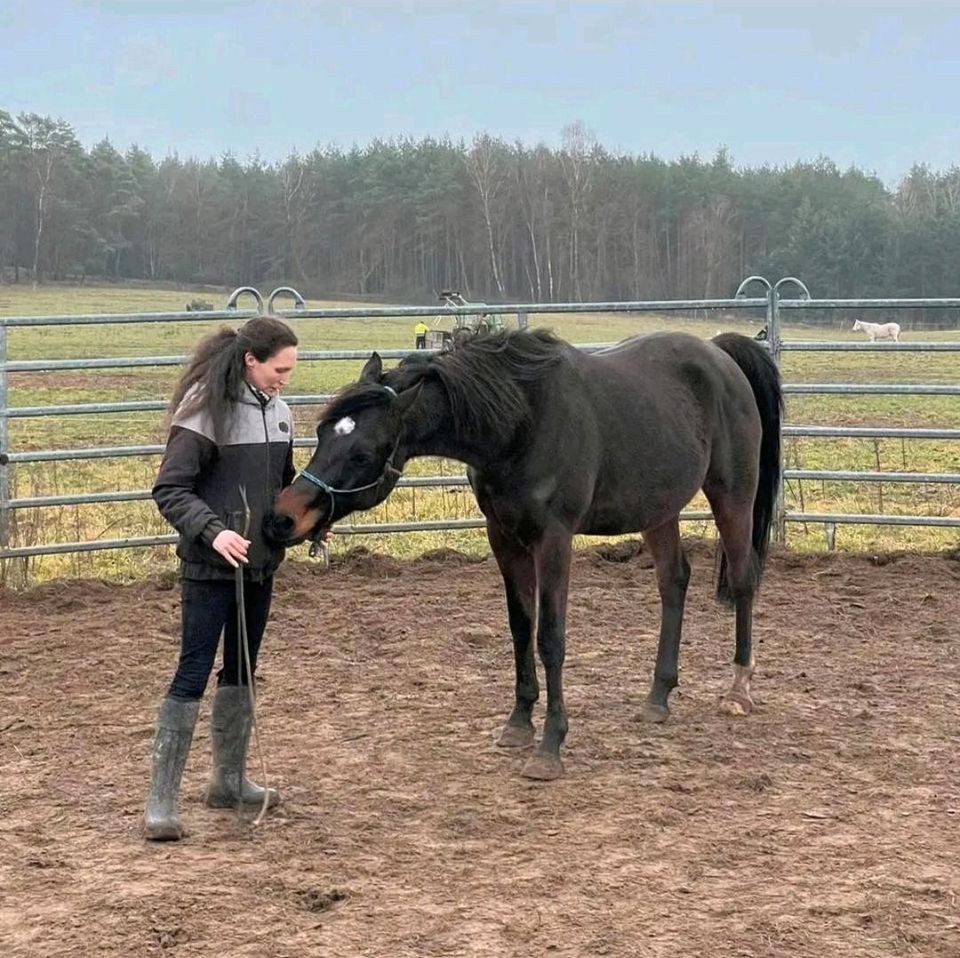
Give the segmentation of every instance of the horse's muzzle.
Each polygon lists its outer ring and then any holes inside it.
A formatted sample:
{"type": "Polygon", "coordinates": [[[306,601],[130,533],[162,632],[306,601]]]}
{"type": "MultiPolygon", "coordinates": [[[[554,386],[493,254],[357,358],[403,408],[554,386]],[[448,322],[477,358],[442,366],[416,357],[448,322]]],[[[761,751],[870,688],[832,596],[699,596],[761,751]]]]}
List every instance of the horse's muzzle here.
{"type": "Polygon", "coordinates": [[[293,519],[289,516],[282,516],[274,512],[268,512],[263,518],[263,538],[275,545],[287,545],[287,541],[293,531],[293,519]]]}
{"type": "Polygon", "coordinates": [[[304,532],[296,533],[296,522],[293,517],[279,513],[271,512],[264,517],[262,529],[264,537],[270,544],[288,547],[298,545],[310,539],[322,537],[330,527],[318,525],[304,532]]]}
{"type": "Polygon", "coordinates": [[[269,512],[264,516],[262,529],[265,539],[269,542],[276,545],[290,545],[295,544],[291,540],[295,524],[293,517],[273,512],[269,512]]]}
{"type": "Polygon", "coordinates": [[[287,546],[296,545],[325,533],[333,522],[333,497],[326,493],[322,498],[328,501],[317,502],[316,490],[299,488],[296,481],[280,490],[271,510],[265,516],[263,522],[263,535],[272,543],[287,546]]]}

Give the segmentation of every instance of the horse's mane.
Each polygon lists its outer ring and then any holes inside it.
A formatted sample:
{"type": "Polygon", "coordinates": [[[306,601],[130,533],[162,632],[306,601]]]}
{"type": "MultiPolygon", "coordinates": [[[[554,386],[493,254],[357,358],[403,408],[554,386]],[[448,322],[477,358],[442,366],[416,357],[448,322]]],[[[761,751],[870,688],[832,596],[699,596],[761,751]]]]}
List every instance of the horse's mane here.
{"type": "Polygon", "coordinates": [[[360,382],[349,385],[336,394],[322,410],[318,420],[320,424],[336,421],[346,416],[355,414],[365,409],[380,405],[385,407],[391,399],[390,394],[381,386],[375,383],[360,382]]]}
{"type": "MultiPolygon", "coordinates": [[[[538,329],[477,334],[461,340],[449,350],[438,354],[415,352],[403,359],[398,366],[381,377],[381,382],[400,392],[432,378],[442,385],[450,402],[452,425],[460,439],[491,438],[508,442],[518,428],[528,424],[531,416],[528,398],[522,384],[537,381],[563,361],[569,347],[549,330],[538,329]]],[[[387,406],[391,394],[378,383],[359,382],[347,387],[324,408],[319,421],[330,422],[375,406],[387,406]]]]}
{"type": "Polygon", "coordinates": [[[564,360],[568,347],[549,330],[505,331],[478,334],[462,340],[448,351],[425,360],[416,354],[402,360],[398,370],[397,385],[402,389],[416,381],[434,377],[444,386],[450,403],[452,423],[459,437],[466,439],[491,438],[508,441],[519,427],[528,425],[531,415],[528,395],[522,384],[540,379],[564,360]]]}

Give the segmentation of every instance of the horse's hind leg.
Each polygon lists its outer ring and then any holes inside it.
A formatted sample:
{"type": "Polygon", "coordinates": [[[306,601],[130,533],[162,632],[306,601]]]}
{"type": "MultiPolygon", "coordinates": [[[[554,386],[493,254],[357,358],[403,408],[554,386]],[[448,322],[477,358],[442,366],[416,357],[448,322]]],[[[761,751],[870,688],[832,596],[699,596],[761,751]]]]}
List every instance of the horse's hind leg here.
{"type": "Polygon", "coordinates": [[[532,718],[532,710],[539,696],[539,691],[532,638],[537,606],[536,593],[536,570],[532,553],[504,535],[492,522],[488,522],[488,537],[504,581],[509,623],[513,640],[516,675],[515,704],[497,742],[499,746],[509,748],[527,748],[533,746],[535,734],[532,718]]]}
{"type": "Polygon", "coordinates": [[[735,609],[735,645],[733,686],[721,702],[722,710],[735,715],[748,714],[754,707],[751,691],[751,681],[754,669],[752,649],[752,607],[757,585],[758,570],[752,543],[752,504],[729,505],[722,496],[713,495],[705,489],[712,507],[726,561],[726,587],[721,583],[721,590],[731,598],[735,609]]]}
{"type": "Polygon", "coordinates": [[[671,691],[678,683],[678,663],[685,598],[690,575],[690,567],[682,550],[678,521],[675,519],[655,529],[644,532],[644,537],[655,563],[659,593],[661,598],[661,622],[657,656],[652,685],[640,717],[646,721],[663,722],[669,716],[668,697],[671,691]]]}

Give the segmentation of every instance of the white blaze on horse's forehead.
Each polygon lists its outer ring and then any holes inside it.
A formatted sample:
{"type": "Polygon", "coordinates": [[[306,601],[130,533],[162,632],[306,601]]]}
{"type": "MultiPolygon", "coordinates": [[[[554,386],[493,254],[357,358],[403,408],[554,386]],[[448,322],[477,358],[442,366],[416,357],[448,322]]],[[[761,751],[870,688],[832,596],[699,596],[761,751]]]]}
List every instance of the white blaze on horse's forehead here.
{"type": "Polygon", "coordinates": [[[349,435],[355,428],[355,421],[348,416],[345,416],[336,423],[334,427],[335,434],[342,436],[349,435]]]}

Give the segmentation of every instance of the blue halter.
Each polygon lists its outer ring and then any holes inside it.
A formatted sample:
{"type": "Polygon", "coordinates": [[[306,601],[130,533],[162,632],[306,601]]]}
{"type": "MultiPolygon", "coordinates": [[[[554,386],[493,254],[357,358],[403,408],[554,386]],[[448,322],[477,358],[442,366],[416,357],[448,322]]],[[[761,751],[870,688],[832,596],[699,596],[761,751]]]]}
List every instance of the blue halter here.
{"type": "Polygon", "coordinates": [[[392,461],[396,450],[395,446],[380,475],[373,481],[364,485],[348,488],[337,488],[331,486],[323,480],[304,469],[300,471],[298,478],[304,478],[328,494],[332,500],[334,494],[352,494],[368,490],[380,484],[385,477],[388,471],[395,471],[392,461]]]}

